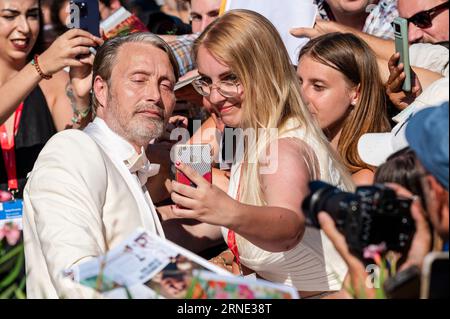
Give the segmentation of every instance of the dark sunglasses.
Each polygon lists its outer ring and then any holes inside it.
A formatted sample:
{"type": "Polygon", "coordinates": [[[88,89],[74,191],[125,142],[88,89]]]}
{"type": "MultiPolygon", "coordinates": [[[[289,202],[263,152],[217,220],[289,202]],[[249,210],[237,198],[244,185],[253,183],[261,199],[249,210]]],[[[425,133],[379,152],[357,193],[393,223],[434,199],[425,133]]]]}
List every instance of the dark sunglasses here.
{"type": "Polygon", "coordinates": [[[432,21],[435,15],[439,13],[439,12],[443,10],[448,9],[449,5],[448,1],[428,10],[419,12],[414,15],[406,20],[410,23],[412,23],[419,28],[424,29],[428,28],[432,26],[432,21]]]}

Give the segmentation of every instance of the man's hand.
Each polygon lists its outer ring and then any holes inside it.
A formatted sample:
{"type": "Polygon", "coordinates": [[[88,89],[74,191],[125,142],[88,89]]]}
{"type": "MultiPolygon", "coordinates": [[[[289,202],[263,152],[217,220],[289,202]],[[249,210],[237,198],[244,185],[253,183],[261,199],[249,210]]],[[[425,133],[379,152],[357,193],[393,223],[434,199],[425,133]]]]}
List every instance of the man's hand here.
{"type": "Polygon", "coordinates": [[[397,192],[397,196],[403,196],[401,197],[414,198],[410,209],[412,218],[414,219],[416,229],[406,261],[401,266],[399,270],[400,271],[404,270],[412,266],[416,266],[421,268],[426,255],[430,252],[432,243],[432,236],[429,225],[425,217],[423,209],[419,198],[413,197],[411,193],[400,185],[394,184],[386,184],[391,188],[397,192]]]}
{"type": "Polygon", "coordinates": [[[390,74],[388,81],[385,85],[387,94],[389,98],[394,105],[397,109],[402,110],[409,106],[422,92],[421,84],[418,78],[415,74],[411,68],[413,82],[413,86],[411,92],[406,92],[402,90],[402,88],[406,75],[404,71],[404,64],[398,64],[400,57],[400,53],[396,53],[389,59],[388,66],[390,74]]]}

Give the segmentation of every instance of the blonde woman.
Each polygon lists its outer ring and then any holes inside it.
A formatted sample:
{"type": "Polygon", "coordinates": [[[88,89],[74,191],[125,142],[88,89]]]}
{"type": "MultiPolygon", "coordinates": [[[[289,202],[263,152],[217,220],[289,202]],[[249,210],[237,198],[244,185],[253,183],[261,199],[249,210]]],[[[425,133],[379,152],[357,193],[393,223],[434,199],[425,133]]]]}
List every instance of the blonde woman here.
{"type": "Polygon", "coordinates": [[[267,19],[256,13],[244,10],[236,10],[228,13],[211,24],[200,37],[195,48],[198,67],[201,78],[193,84],[203,97],[205,105],[219,114],[223,123],[229,127],[242,129],[246,132],[257,132],[255,139],[246,139],[242,145],[244,155],[233,163],[228,194],[215,185],[210,185],[183,163],[176,163],[176,168],[186,174],[198,187],[194,188],[172,181],[172,200],[179,206],[171,208],[178,218],[193,218],[205,223],[221,226],[224,238],[240,264],[244,275],[253,272],[263,279],[293,286],[299,291],[302,297],[318,296],[322,293],[339,290],[346,268],[327,238],[319,230],[307,228],[301,206],[303,199],[308,193],[308,182],[315,179],[321,179],[345,189],[352,188],[351,180],[345,171],[334,158],[333,151],[319,127],[315,126],[308,110],[301,101],[298,82],[279,34],[267,19]]]}
{"type": "Polygon", "coordinates": [[[374,53],[363,40],[351,34],[334,33],[321,36],[311,41],[301,50],[297,72],[301,83],[301,95],[332,145],[340,155],[342,163],[346,166],[356,184],[369,185],[373,183],[374,175],[374,169],[362,161],[358,154],[357,145],[360,137],[367,133],[388,132],[391,128],[388,120],[386,104],[385,90],[381,80],[376,58],[374,53]]]}

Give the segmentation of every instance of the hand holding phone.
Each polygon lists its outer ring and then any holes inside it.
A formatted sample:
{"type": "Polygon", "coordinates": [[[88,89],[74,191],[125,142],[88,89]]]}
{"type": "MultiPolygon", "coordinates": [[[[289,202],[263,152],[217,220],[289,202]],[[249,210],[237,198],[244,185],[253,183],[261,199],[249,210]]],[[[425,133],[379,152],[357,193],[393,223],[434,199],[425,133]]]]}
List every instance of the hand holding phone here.
{"type": "MultiPolygon", "coordinates": [[[[186,144],[182,145],[176,145],[174,148],[174,157],[175,162],[180,162],[192,168],[201,176],[210,183],[212,183],[212,166],[211,145],[207,144],[194,144],[190,145],[186,144]]],[[[194,183],[181,172],[178,169],[176,172],[176,181],[189,186],[196,187],[194,183]]]]}
{"type": "Polygon", "coordinates": [[[409,52],[408,29],[408,22],[405,18],[396,17],[393,23],[395,39],[395,46],[396,52],[400,53],[400,59],[399,63],[402,63],[404,67],[405,78],[404,80],[402,89],[406,92],[411,92],[412,86],[412,75],[410,63],[409,52]]]}

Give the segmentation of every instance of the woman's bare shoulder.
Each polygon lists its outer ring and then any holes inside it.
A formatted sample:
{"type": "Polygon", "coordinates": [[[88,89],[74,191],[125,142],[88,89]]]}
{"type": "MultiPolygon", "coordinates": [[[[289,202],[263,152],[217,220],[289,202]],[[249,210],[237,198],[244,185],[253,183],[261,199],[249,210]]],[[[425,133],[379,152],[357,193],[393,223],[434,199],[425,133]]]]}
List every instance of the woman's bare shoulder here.
{"type": "Polygon", "coordinates": [[[369,185],[373,184],[374,180],[374,173],[372,170],[368,169],[362,169],[356,172],[357,173],[352,174],[352,179],[354,183],[358,186],[363,185],[369,185]]]}

